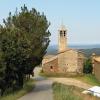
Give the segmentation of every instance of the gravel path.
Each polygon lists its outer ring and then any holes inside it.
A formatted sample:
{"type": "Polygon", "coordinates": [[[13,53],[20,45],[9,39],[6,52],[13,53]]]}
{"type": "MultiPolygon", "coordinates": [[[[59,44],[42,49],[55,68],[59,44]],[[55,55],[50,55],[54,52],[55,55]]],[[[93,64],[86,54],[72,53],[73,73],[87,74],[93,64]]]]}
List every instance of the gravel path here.
{"type": "Polygon", "coordinates": [[[40,69],[39,67],[35,69],[34,74],[35,75],[34,80],[36,80],[36,84],[34,89],[29,93],[17,100],[53,100],[52,85],[53,82],[57,82],[67,85],[72,85],[76,86],[80,88],[87,89],[91,87],[92,87],[92,86],[76,79],[70,78],[49,78],[47,79],[40,76],[39,77],[39,73],[41,69],[41,67],[40,69]]]}
{"type": "Polygon", "coordinates": [[[36,80],[36,84],[34,89],[29,93],[17,100],[53,100],[52,86],[53,81],[51,80],[49,80],[39,76],[38,75],[40,69],[38,68],[36,68],[35,71],[35,78],[34,79],[36,80]]]}

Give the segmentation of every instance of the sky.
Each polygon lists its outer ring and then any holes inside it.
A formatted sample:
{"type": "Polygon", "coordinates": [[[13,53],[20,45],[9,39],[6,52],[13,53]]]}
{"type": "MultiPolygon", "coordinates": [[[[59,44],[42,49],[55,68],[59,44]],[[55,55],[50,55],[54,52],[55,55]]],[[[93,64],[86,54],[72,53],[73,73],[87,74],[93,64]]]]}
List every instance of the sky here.
{"type": "Polygon", "coordinates": [[[63,20],[63,23],[66,27],[68,31],[67,35],[68,37],[68,44],[100,44],[100,0],[0,0],[0,24],[2,24],[2,19],[7,17],[9,13],[10,12],[14,13],[17,7],[19,11],[21,9],[19,8],[25,4],[29,9],[34,8],[41,13],[44,12],[44,13],[47,17],[48,20],[51,24],[49,28],[49,29],[51,33],[50,41],[51,39],[50,45],[57,45],[58,43],[58,31],[60,26],[63,20]]]}

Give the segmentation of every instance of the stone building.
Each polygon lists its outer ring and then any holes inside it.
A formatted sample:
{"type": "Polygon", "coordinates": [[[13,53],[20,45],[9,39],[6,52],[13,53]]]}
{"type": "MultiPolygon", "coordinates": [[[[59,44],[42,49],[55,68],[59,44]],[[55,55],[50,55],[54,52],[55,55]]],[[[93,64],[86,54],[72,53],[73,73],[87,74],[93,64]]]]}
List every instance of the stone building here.
{"type": "Polygon", "coordinates": [[[93,69],[93,73],[98,80],[100,81],[100,56],[96,56],[94,52],[92,55],[92,63],[93,69]]]}
{"type": "Polygon", "coordinates": [[[83,73],[83,68],[84,58],[85,58],[83,53],[77,50],[76,50],[69,48],[68,49],[67,40],[67,30],[64,25],[61,25],[60,30],[59,28],[58,41],[58,47],[59,45],[58,50],[58,54],[56,55],[49,55],[45,56],[42,62],[42,67],[44,72],[49,73],[83,73]]]}

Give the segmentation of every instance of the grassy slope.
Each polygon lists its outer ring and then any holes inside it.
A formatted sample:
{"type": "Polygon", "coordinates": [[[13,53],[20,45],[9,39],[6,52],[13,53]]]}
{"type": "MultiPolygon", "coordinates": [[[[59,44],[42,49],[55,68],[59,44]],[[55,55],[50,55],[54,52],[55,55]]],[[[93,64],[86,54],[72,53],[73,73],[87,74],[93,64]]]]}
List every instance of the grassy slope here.
{"type": "Polygon", "coordinates": [[[86,83],[93,85],[99,85],[100,87],[100,82],[96,79],[94,75],[88,74],[87,75],[75,77],[77,79],[86,83]]]}
{"type": "Polygon", "coordinates": [[[23,89],[20,90],[13,93],[11,93],[5,96],[5,95],[2,97],[0,97],[0,100],[16,100],[24,95],[33,89],[34,85],[34,80],[30,79],[32,80],[30,80],[27,82],[25,84],[23,88],[23,89]]]}
{"type": "Polygon", "coordinates": [[[74,86],[69,86],[58,83],[54,83],[53,86],[53,90],[54,100],[99,100],[99,99],[90,95],[87,95],[80,93],[84,90],[79,88],[78,88],[74,86]]]}

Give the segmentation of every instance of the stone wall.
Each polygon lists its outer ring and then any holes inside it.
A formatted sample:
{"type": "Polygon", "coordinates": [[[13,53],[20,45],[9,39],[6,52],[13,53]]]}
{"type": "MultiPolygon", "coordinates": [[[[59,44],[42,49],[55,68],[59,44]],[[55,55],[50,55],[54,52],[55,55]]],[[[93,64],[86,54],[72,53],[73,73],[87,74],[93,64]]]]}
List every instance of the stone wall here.
{"type": "Polygon", "coordinates": [[[77,73],[83,73],[83,69],[85,60],[85,58],[84,54],[83,54],[79,52],[78,53],[78,64],[77,73]]]}
{"type": "Polygon", "coordinates": [[[97,79],[100,81],[100,62],[95,60],[94,61],[94,73],[97,79]]]}
{"type": "Polygon", "coordinates": [[[44,64],[43,65],[42,67],[44,72],[49,73],[55,72],[59,72],[58,69],[58,58],[57,58],[53,60],[44,64]]]}
{"type": "Polygon", "coordinates": [[[64,51],[66,52],[62,52],[55,56],[50,58],[51,59],[45,59],[47,60],[44,59],[42,64],[43,70],[44,72],[49,73],[53,72],[60,73],[67,73],[65,74],[70,73],[83,73],[83,69],[84,59],[84,55],[81,53],[75,50],[69,49],[69,50],[64,51]]]}
{"type": "Polygon", "coordinates": [[[62,53],[61,52],[58,56],[58,65],[62,70],[62,72],[76,72],[77,68],[77,52],[73,50],[70,50],[66,51],[62,53]]]}

